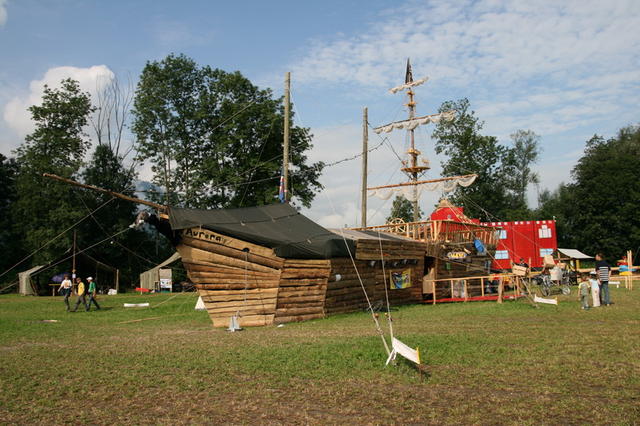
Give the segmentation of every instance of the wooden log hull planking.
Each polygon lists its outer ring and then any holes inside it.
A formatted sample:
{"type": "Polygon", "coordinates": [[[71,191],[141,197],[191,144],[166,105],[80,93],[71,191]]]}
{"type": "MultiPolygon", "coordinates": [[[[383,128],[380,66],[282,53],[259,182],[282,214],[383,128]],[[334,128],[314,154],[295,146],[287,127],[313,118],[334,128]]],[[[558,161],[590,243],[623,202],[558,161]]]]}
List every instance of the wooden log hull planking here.
{"type": "Polygon", "coordinates": [[[378,239],[358,241],[354,262],[349,258],[337,258],[324,260],[286,259],[278,257],[272,249],[233,238],[200,228],[191,228],[182,231],[182,237],[177,247],[188,275],[197,288],[215,327],[228,327],[232,316],[238,315],[240,327],[266,325],[323,318],[328,314],[356,311],[368,307],[363,287],[372,303],[380,303],[388,297],[392,304],[417,302],[421,300],[421,282],[424,266],[425,246],[418,242],[395,242],[383,241],[381,253],[378,239]],[[410,273],[412,286],[408,288],[391,290],[391,272],[410,273]]]}

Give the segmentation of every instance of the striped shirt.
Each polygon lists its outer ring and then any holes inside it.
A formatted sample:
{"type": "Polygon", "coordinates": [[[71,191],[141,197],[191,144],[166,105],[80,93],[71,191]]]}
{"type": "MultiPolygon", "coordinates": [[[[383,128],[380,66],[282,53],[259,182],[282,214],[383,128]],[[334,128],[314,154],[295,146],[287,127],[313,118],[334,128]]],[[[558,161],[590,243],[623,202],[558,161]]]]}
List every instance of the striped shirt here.
{"type": "Polygon", "coordinates": [[[610,272],[611,268],[607,262],[603,260],[598,260],[600,261],[596,261],[596,265],[595,266],[598,276],[599,281],[602,282],[608,282],[609,280],[610,272]]]}

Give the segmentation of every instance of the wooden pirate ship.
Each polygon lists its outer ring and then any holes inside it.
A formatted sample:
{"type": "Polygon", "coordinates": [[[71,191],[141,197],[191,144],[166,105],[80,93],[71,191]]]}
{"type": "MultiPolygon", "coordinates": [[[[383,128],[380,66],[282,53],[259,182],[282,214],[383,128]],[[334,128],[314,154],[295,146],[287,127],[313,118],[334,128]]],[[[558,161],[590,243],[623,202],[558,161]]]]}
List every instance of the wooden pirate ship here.
{"type": "Polygon", "coordinates": [[[409,145],[401,170],[408,178],[408,182],[372,187],[367,187],[367,164],[368,142],[367,109],[364,110],[362,164],[361,227],[355,229],[366,231],[376,231],[405,236],[413,240],[425,243],[426,247],[424,260],[425,268],[423,272],[423,297],[433,299],[455,299],[454,282],[464,282],[464,299],[470,296],[484,296],[483,277],[488,275],[490,266],[487,260],[497,244],[496,228],[480,224],[479,220],[473,220],[464,215],[463,210],[452,205],[444,198],[428,220],[420,220],[419,198],[423,191],[439,191],[445,193],[455,190],[457,186],[468,187],[473,183],[478,175],[472,174],[427,180],[420,180],[424,173],[430,169],[429,162],[416,147],[415,130],[418,126],[452,120],[455,116],[455,110],[422,116],[416,116],[416,103],[414,89],[428,81],[428,76],[414,81],[410,60],[406,61],[405,83],[388,90],[392,94],[405,93],[407,98],[408,118],[383,125],[373,129],[377,134],[398,131],[406,131],[409,145]],[[367,198],[373,196],[386,200],[395,195],[402,195],[413,204],[413,221],[408,223],[401,220],[393,220],[388,224],[377,226],[367,226],[367,198]],[[435,282],[446,282],[446,286],[435,286],[435,282]],[[478,277],[468,281],[467,277],[478,277]],[[469,284],[473,283],[471,292],[469,284]]]}
{"type": "MultiPolygon", "coordinates": [[[[332,230],[326,229],[307,218],[287,203],[236,209],[204,210],[175,208],[126,196],[52,175],[47,176],[66,182],[152,207],[158,214],[142,212],[136,222],[148,222],[169,238],[181,257],[189,278],[195,284],[215,327],[227,327],[234,316],[241,326],[257,326],[320,318],[330,314],[356,311],[388,300],[393,305],[422,302],[429,289],[422,284],[425,276],[468,274],[475,264],[484,260],[470,256],[477,242],[489,249],[495,244],[495,229],[461,217],[367,227],[365,214],[362,228],[332,230]],[[454,252],[465,254],[444,264],[439,259],[454,252]]],[[[417,206],[420,191],[471,185],[476,175],[449,177],[427,181],[418,180],[428,166],[418,161],[420,153],[414,146],[413,129],[418,125],[452,118],[453,112],[416,117],[412,88],[427,80],[412,81],[409,63],[405,85],[394,88],[393,92],[408,90],[410,119],[380,127],[375,131],[409,130],[411,143],[410,158],[403,170],[410,178],[409,182],[381,187],[366,188],[366,174],[363,180],[363,191],[388,197],[395,192],[402,191],[417,206]]],[[[284,200],[287,198],[286,129],[285,125],[284,200]]],[[[366,141],[362,155],[366,170],[366,141]]]]}

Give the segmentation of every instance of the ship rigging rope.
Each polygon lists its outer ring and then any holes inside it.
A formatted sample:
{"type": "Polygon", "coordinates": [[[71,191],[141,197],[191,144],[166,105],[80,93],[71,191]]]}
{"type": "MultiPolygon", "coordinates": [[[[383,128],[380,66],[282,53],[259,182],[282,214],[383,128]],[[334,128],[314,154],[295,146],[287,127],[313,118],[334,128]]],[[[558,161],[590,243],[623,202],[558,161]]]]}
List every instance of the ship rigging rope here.
{"type": "Polygon", "coordinates": [[[54,241],[75,227],[88,218],[91,214],[96,212],[102,208],[116,198],[111,198],[102,204],[94,210],[60,233],[35,250],[17,263],[9,268],[1,274],[0,273],[0,278],[24,262],[46,247],[54,241]]]}
{"type": "MultiPolygon", "coordinates": [[[[274,124],[277,117],[274,117],[270,125],[269,131],[265,137],[263,139],[262,145],[258,156],[258,160],[259,162],[261,158],[265,148],[267,144],[267,141],[271,134],[273,130],[274,124]]],[[[240,203],[240,206],[242,206],[245,197],[248,191],[248,187],[245,187],[240,203]]],[[[251,172],[250,176],[250,179],[253,179],[254,174],[256,169],[255,169],[251,172]]]]}
{"type": "Polygon", "coordinates": [[[81,254],[119,235],[132,228],[127,227],[120,231],[119,231],[112,235],[94,244],[64,258],[53,264],[49,265],[42,269],[37,272],[38,273],[43,272],[71,258],[75,255],[81,254]]]}
{"type": "MultiPolygon", "coordinates": [[[[73,191],[80,200],[86,209],[93,220],[103,232],[105,235],[109,235],[107,231],[97,219],[90,210],[82,196],[77,193],[79,192],[73,191]]],[[[140,255],[134,251],[130,249],[116,240],[113,241],[127,251],[137,257],[155,266],[159,264],[146,258],[140,255]]]]}
{"type": "Polygon", "coordinates": [[[387,285],[385,265],[382,244],[381,232],[379,231],[377,232],[380,251],[381,263],[383,279],[383,282],[385,290],[385,294],[387,313],[386,312],[389,329],[390,335],[392,342],[394,337],[393,328],[393,319],[391,315],[390,303],[389,298],[387,285]]]}
{"type": "MultiPolygon", "coordinates": [[[[344,230],[340,228],[342,238],[349,255],[351,261],[357,277],[367,302],[370,313],[375,324],[375,327],[383,342],[387,355],[390,355],[391,351],[390,351],[389,347],[379,323],[367,292],[362,280],[354,258],[352,253],[347,243],[346,238],[344,234],[344,230]]],[[[329,195],[325,193],[328,201],[335,214],[338,214],[329,195]]]]}
{"type": "MultiPolygon", "coordinates": [[[[504,222],[500,219],[486,210],[472,199],[464,195],[461,195],[461,198],[473,205],[485,213],[488,219],[493,219],[493,222],[504,222]]],[[[530,238],[525,234],[521,232],[516,230],[511,231],[519,235],[531,243],[535,243],[535,241],[530,238]]],[[[507,250],[512,253],[513,253],[513,250],[507,250]]]]}

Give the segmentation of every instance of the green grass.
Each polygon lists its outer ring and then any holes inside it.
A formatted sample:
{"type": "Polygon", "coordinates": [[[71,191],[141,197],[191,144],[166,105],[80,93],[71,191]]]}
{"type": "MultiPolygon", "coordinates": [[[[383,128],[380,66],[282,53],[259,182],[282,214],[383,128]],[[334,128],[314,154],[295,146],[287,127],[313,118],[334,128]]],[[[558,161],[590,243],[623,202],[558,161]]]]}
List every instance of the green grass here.
{"type": "Polygon", "coordinates": [[[395,423],[506,424],[572,423],[633,424],[640,422],[640,290],[613,289],[614,305],[581,312],[576,296],[560,297],[560,305],[534,308],[525,302],[481,302],[403,307],[393,313],[396,336],[409,345],[419,346],[431,374],[424,379],[403,359],[396,366],[384,368],[385,352],[369,315],[362,313],[333,316],[323,320],[251,329],[235,333],[213,328],[206,313],[194,311],[195,294],[102,296],[103,311],[65,313],[61,297],[0,296],[0,423],[284,423],[395,423]],[[150,301],[152,308],[124,309],[122,303],[150,301]],[[55,318],[59,323],[40,322],[55,318]]]}

